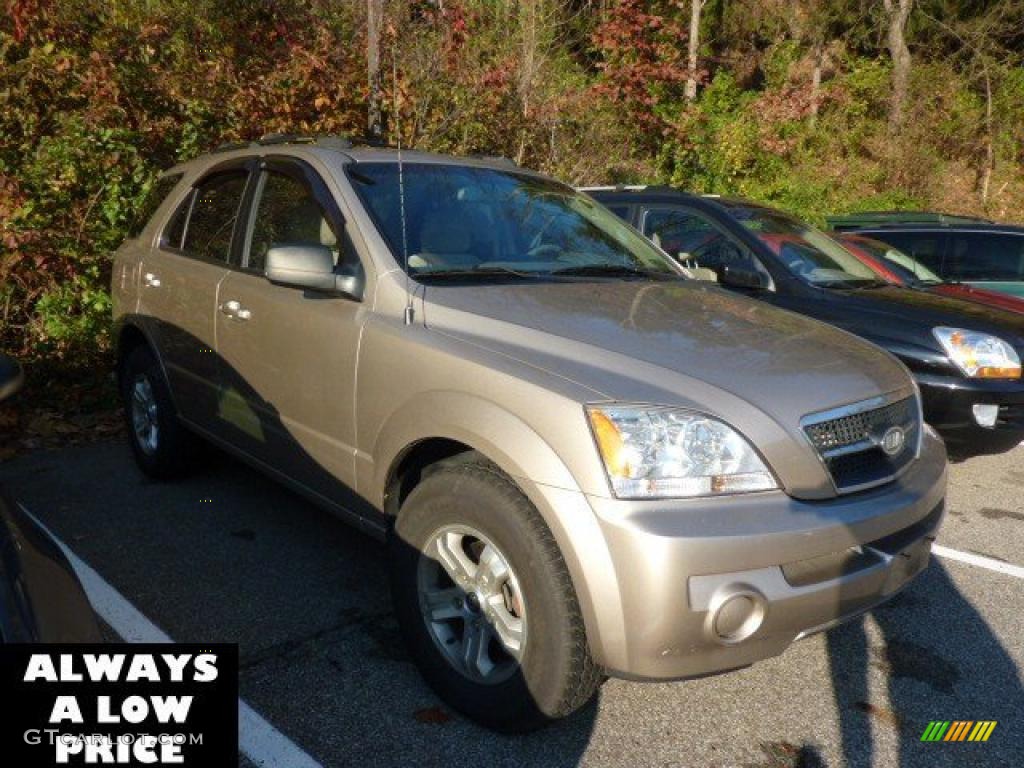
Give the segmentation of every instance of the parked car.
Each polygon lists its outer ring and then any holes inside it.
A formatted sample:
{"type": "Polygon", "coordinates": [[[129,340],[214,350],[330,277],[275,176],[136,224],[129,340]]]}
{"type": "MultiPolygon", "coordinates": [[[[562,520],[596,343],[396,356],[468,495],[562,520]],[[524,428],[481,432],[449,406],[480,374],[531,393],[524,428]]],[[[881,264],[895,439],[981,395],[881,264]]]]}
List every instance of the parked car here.
{"type": "Polygon", "coordinates": [[[893,246],[863,235],[845,232],[840,232],[834,236],[848,250],[880,277],[890,283],[918,288],[939,294],[972,301],[1019,313],[1024,313],[1024,299],[1004,293],[978,288],[962,283],[945,281],[922,264],[893,246]]]}
{"type": "Polygon", "coordinates": [[[943,510],[946,471],[943,445],[921,419],[918,393],[904,366],[869,343],[816,322],[687,279],[673,260],[584,194],[506,161],[350,147],[341,140],[272,139],[199,158],[168,171],[157,184],[152,218],[117,251],[113,271],[118,366],[133,450],[143,472],[166,478],[186,469],[196,436],[210,440],[389,543],[393,605],[412,656],[429,683],[449,705],[494,728],[521,730],[567,715],[591,699],[605,674],[660,681],[731,670],[782,652],[790,643],[885,601],[924,568],[943,510]]]}
{"type": "Polygon", "coordinates": [[[599,188],[591,191],[594,197],[643,231],[684,264],[699,270],[694,276],[713,280],[730,289],[830,323],[876,343],[896,355],[911,370],[922,392],[925,418],[946,440],[952,452],[962,456],[1007,451],[1024,440],[1024,382],[1021,378],[1021,356],[1024,352],[1024,315],[932,293],[887,284],[831,237],[780,211],[743,200],[693,195],[667,188],[599,188]]]}
{"type": "Polygon", "coordinates": [[[937,224],[904,224],[888,223],[857,227],[856,232],[894,246],[927,267],[944,280],[964,283],[980,288],[1024,298],[1024,227],[986,223],[945,222],[937,224]]]}
{"type": "MultiPolygon", "coordinates": [[[[58,545],[7,491],[0,486],[0,643],[69,643],[102,642],[102,636],[92,607],[73,569],[58,545]]],[[[0,403],[13,397],[22,386],[24,380],[21,368],[15,360],[0,352],[0,403]]]]}

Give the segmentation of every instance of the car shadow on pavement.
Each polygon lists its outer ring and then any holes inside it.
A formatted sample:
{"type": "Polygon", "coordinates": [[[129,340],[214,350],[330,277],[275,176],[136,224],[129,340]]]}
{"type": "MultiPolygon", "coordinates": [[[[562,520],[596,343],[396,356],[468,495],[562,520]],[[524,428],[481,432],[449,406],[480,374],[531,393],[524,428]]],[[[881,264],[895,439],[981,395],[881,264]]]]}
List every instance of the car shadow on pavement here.
{"type": "Polygon", "coordinates": [[[842,751],[846,765],[852,768],[888,765],[906,766],[1020,765],[1020,717],[1024,710],[1024,690],[1015,664],[992,629],[960,591],[944,565],[934,559],[929,567],[908,590],[866,616],[829,631],[826,639],[835,703],[839,713],[842,751]],[[998,721],[993,739],[985,743],[922,742],[921,738],[930,721],[998,721]],[[899,755],[894,764],[888,756],[899,755]]]}

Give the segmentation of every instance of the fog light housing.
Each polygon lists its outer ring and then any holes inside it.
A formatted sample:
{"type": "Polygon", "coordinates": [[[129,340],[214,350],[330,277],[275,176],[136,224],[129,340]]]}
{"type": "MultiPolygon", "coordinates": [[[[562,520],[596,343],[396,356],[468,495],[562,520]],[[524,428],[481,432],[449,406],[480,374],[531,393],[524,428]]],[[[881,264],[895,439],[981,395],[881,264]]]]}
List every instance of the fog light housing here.
{"type": "Polygon", "coordinates": [[[731,585],[714,599],[710,608],[707,628],[717,641],[724,644],[736,644],[748,639],[762,626],[766,613],[766,606],[764,597],[754,589],[740,585],[731,585]]]}
{"type": "Polygon", "coordinates": [[[973,404],[972,410],[975,420],[979,426],[992,429],[995,425],[998,417],[999,406],[994,404],[973,404]]]}

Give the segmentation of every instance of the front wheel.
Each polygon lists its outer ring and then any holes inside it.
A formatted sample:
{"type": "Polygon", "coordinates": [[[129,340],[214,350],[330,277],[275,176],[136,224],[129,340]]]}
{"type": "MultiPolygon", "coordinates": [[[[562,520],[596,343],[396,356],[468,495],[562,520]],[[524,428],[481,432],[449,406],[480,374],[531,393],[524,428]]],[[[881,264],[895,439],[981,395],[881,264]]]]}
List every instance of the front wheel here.
{"type": "Polygon", "coordinates": [[[579,606],[565,563],[546,524],[516,485],[493,465],[472,453],[441,464],[411,492],[402,506],[391,541],[392,592],[396,613],[410,652],[428,683],[446,703],[484,726],[506,731],[530,730],[574,712],[589,701],[601,682],[600,671],[591,660],[579,606]]]}

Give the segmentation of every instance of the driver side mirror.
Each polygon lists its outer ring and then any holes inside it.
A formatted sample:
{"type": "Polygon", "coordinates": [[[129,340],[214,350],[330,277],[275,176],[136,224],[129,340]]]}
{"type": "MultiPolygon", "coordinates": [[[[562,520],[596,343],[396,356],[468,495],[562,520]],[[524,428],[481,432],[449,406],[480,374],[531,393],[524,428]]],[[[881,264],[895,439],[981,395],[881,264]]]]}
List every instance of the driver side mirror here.
{"type": "Polygon", "coordinates": [[[750,268],[731,266],[724,266],[719,272],[719,284],[729,287],[750,290],[760,290],[767,287],[767,279],[762,273],[750,268]]]}
{"type": "Polygon", "coordinates": [[[272,283],[320,292],[341,294],[354,298],[362,298],[362,277],[357,274],[336,274],[335,269],[333,251],[325,245],[302,244],[273,246],[267,251],[266,258],[265,276],[272,283]]]}
{"type": "Polygon", "coordinates": [[[24,376],[23,371],[19,363],[14,359],[0,352],[0,402],[4,401],[15,394],[22,388],[24,381],[24,376]]]}

